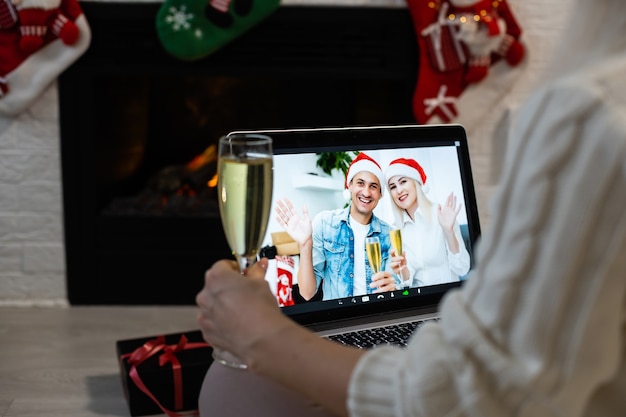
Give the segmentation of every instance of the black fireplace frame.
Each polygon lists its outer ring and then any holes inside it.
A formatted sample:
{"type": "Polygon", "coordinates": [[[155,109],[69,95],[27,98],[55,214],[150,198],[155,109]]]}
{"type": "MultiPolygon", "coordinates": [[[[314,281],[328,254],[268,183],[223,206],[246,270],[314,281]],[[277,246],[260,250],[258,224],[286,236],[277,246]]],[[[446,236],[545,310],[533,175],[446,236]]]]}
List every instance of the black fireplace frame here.
{"type": "Polygon", "coordinates": [[[109,74],[138,73],[148,70],[155,74],[239,74],[245,66],[244,59],[254,58],[257,74],[276,74],[288,68],[292,77],[331,77],[348,80],[359,79],[392,82],[399,86],[393,94],[391,117],[382,117],[376,112],[358,120],[333,119],[331,111],[309,115],[295,126],[269,126],[274,127],[301,127],[355,124],[389,124],[414,123],[411,106],[419,61],[414,31],[408,10],[404,8],[281,6],[276,12],[248,32],[208,57],[192,62],[185,62],[168,55],[160,45],[154,22],[161,3],[138,3],[82,2],[81,6],[92,30],[92,42],[86,53],[58,78],[67,287],[69,304],[147,305],[193,304],[195,295],[202,285],[204,272],[215,260],[230,256],[217,215],[202,218],[156,218],[102,217],[98,211],[98,198],[90,173],[94,145],[90,140],[96,124],[91,104],[93,100],[93,77],[109,74]]]}

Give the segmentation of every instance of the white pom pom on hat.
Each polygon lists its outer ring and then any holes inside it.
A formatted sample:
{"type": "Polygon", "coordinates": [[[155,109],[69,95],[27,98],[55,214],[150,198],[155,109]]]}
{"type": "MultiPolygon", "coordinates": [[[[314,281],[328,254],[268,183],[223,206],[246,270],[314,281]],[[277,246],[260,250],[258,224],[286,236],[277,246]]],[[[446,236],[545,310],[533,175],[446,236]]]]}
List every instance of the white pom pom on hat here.
{"type": "Polygon", "coordinates": [[[385,171],[385,178],[387,185],[389,180],[389,179],[395,176],[401,176],[411,178],[417,181],[422,185],[422,189],[424,192],[428,192],[428,188],[426,184],[427,177],[424,170],[420,164],[413,159],[403,158],[399,158],[390,162],[389,165],[385,171]]]}
{"type": "Polygon", "coordinates": [[[382,192],[383,186],[384,177],[382,169],[378,163],[372,158],[361,151],[351,163],[348,169],[346,176],[345,188],[348,189],[351,181],[357,173],[364,171],[368,172],[374,175],[378,178],[382,192]]]}

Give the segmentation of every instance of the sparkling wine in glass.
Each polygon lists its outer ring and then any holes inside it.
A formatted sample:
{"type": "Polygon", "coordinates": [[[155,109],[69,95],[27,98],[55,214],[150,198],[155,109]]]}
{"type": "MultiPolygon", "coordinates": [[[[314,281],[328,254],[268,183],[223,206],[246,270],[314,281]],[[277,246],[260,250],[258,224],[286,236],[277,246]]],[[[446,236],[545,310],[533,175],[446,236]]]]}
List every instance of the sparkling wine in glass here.
{"type": "Polygon", "coordinates": [[[380,241],[378,237],[366,237],[366,251],[370,265],[374,274],[378,273],[381,269],[382,259],[380,241]]]}
{"type": "Polygon", "coordinates": [[[390,239],[392,247],[395,251],[396,252],[396,256],[402,256],[402,239],[401,230],[399,229],[391,229],[390,232],[390,239]]]}
{"type": "MultiPolygon", "coordinates": [[[[229,245],[239,265],[240,273],[244,273],[246,269],[256,262],[267,227],[272,199],[273,181],[272,139],[268,136],[249,133],[239,133],[220,137],[218,153],[218,201],[223,229],[229,245]]],[[[214,348],[213,356],[219,362],[225,365],[238,368],[246,368],[245,364],[229,352],[214,348]]]]}

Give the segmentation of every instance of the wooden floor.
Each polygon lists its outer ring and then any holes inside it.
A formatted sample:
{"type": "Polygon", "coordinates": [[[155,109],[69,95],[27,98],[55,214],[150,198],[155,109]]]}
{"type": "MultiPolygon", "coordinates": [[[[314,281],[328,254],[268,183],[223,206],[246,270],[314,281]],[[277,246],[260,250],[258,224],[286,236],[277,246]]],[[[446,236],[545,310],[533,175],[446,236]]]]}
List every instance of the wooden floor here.
{"type": "Polygon", "coordinates": [[[195,306],[169,307],[64,307],[44,308],[22,307],[0,307],[0,417],[34,417],[38,416],[55,417],[130,416],[122,389],[115,344],[118,340],[197,330],[195,306]]]}

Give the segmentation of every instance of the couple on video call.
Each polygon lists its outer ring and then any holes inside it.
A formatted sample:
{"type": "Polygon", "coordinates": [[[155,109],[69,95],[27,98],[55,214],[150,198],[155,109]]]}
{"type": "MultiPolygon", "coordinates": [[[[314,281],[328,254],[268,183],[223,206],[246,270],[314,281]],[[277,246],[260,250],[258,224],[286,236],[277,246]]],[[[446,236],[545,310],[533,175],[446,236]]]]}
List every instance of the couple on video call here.
{"type": "Polygon", "coordinates": [[[297,277],[301,296],[306,300],[311,299],[322,285],[323,300],[389,291],[409,287],[432,285],[459,280],[460,276],[467,274],[470,267],[470,257],[463,240],[457,218],[461,208],[454,193],[450,193],[443,204],[434,205],[425,195],[427,177],[421,165],[413,159],[399,158],[390,162],[384,172],[379,163],[362,151],[351,163],[347,172],[345,185],[350,194],[350,204],[345,208],[319,212],[311,221],[306,205],[300,215],[289,199],[279,200],[275,209],[278,222],[300,246],[300,264],[297,277]],[[391,247],[390,234],[391,226],[373,213],[383,195],[383,187],[387,188],[392,201],[395,225],[402,233],[402,253],[398,253],[391,247]],[[378,237],[380,241],[382,260],[380,272],[375,273],[366,257],[365,239],[372,236],[378,237]]]}

